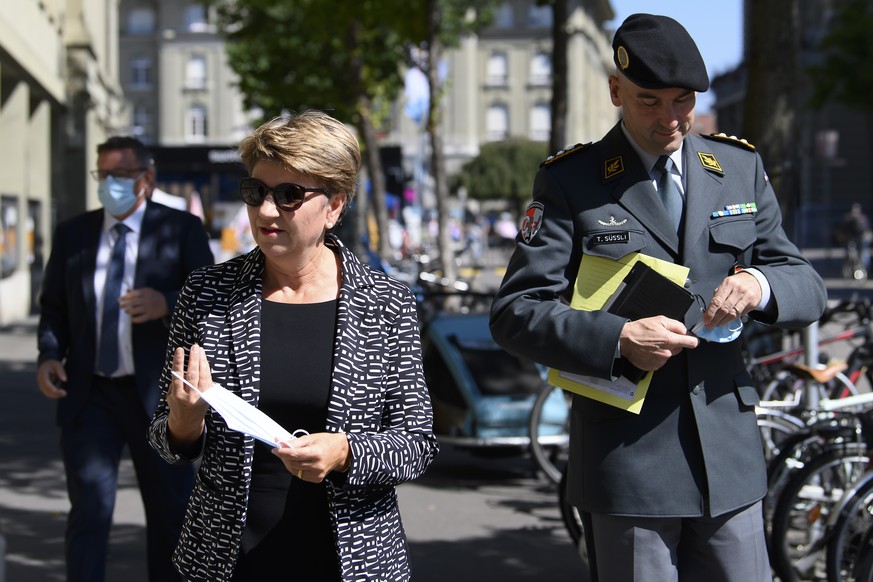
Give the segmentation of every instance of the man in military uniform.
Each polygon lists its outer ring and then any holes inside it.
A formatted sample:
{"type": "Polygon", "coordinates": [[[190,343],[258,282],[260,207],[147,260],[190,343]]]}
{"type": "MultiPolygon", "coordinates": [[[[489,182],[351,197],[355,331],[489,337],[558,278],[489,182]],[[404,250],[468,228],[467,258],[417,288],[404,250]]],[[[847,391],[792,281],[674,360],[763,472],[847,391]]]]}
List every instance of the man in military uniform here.
{"type": "Polygon", "coordinates": [[[616,70],[609,78],[609,92],[623,119],[599,142],[563,151],[544,162],[534,180],[534,200],[526,216],[536,218],[537,229],[527,228],[519,238],[491,311],[491,334],[507,350],[556,369],[614,382],[630,366],[654,372],[639,414],[585,396],[573,396],[568,491],[570,501],[592,518],[586,535],[595,553],[598,581],[712,580],[746,582],[771,579],[760,502],[767,489],[764,458],[754,410],[758,397],[735,338],[744,317],[785,327],[803,327],[820,318],[827,302],[823,282],[783,231],[777,199],[754,147],[736,138],[691,136],[696,93],[709,88],[705,65],[693,40],[677,21],[663,16],[636,14],[628,17],[615,34],[613,47],[616,70]],[[583,311],[569,307],[583,254],[616,261],[636,252],[690,268],[685,287],[700,299],[680,321],[660,315],[631,321],[603,310],[583,311]]]}

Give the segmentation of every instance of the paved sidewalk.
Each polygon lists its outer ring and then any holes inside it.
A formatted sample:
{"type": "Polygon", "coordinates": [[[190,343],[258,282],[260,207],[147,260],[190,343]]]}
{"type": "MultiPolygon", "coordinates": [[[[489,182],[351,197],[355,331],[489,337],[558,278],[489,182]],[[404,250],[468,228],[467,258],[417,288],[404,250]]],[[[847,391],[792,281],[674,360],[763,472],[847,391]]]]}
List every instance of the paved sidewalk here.
{"type": "MultiPolygon", "coordinates": [[[[68,503],[58,445],[58,431],[54,423],[54,403],[43,397],[36,387],[36,317],[31,317],[17,324],[0,328],[0,529],[6,540],[5,581],[0,570],[0,582],[51,582],[64,580],[64,532],[68,503]]],[[[507,580],[513,573],[523,575],[518,563],[527,548],[536,548],[536,556],[566,575],[578,566],[564,546],[566,541],[559,538],[543,545],[544,536],[530,525],[546,523],[561,533],[549,496],[538,495],[534,502],[543,504],[549,519],[527,516],[512,539],[490,540],[477,546],[430,540],[427,536],[435,530],[434,516],[424,513],[431,505],[422,504],[420,498],[408,501],[408,529],[414,557],[422,566],[423,580],[445,568],[447,556],[470,577],[457,576],[453,579],[488,579],[489,575],[477,573],[477,569],[496,573],[494,556],[506,558],[506,571],[501,571],[500,578],[507,580]]],[[[111,536],[107,575],[109,581],[146,582],[144,514],[131,464],[126,460],[122,466],[121,480],[111,536]]],[[[468,497],[473,494],[468,480],[456,483],[458,475],[470,476],[469,460],[452,456],[447,449],[438,460],[440,464],[423,480],[400,491],[405,500],[423,490],[428,496],[449,494],[453,488],[468,497]]],[[[858,282],[827,278],[829,293],[833,300],[857,292],[873,297],[873,281],[858,282]]],[[[503,487],[498,479],[486,482],[482,489],[489,492],[502,488],[499,494],[518,498],[520,490],[530,495],[531,482],[503,487]]],[[[503,273],[486,271],[478,283],[481,288],[494,288],[503,273]]],[[[510,466],[517,471],[517,460],[488,467],[510,466]]],[[[825,256],[810,256],[813,262],[834,260],[825,256]]],[[[483,516],[482,523],[492,523],[493,514],[483,516]]],[[[507,513],[513,521],[520,519],[517,512],[507,513]]],[[[451,535],[462,540],[469,531],[451,535]]],[[[546,578],[558,581],[553,572],[546,578]]]]}
{"type": "MultiPolygon", "coordinates": [[[[6,582],[42,582],[61,581],[65,580],[63,551],[66,516],[69,507],[58,443],[59,432],[54,423],[54,403],[42,396],[36,385],[36,318],[32,317],[20,323],[0,329],[0,462],[0,527],[6,539],[6,582]]],[[[107,573],[107,580],[131,582],[146,582],[144,515],[131,463],[124,461],[112,533],[107,573]]]]}

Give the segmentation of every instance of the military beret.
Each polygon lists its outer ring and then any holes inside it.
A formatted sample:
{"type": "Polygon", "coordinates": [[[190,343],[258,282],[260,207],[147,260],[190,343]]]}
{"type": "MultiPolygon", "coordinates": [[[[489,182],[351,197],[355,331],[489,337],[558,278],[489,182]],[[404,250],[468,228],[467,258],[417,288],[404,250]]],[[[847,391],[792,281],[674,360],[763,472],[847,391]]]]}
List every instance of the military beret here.
{"type": "Polygon", "coordinates": [[[615,64],[622,73],[636,85],[648,89],[681,88],[702,92],[709,89],[709,79],[704,62],[694,41],[684,27],[674,19],[664,16],[638,13],[628,16],[615,33],[612,46],[615,64]]]}

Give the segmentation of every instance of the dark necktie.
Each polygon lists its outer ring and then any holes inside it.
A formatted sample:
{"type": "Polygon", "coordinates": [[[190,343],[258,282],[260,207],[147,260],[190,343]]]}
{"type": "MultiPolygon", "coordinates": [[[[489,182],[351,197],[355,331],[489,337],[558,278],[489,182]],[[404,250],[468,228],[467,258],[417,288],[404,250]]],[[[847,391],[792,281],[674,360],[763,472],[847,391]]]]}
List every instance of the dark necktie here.
{"type": "Polygon", "coordinates": [[[662,202],[672,222],[673,230],[678,232],[682,214],[682,197],[671,175],[672,173],[673,163],[669,156],[664,155],[659,157],[654,167],[655,171],[660,173],[658,189],[662,202]]]}
{"type": "Polygon", "coordinates": [[[98,358],[98,369],[103,376],[109,377],[117,370],[119,359],[118,332],[119,314],[120,309],[118,299],[121,293],[122,282],[124,273],[126,244],[125,239],[127,232],[131,229],[122,223],[118,223],[113,227],[117,234],[117,238],[112,250],[111,259],[107,271],[104,292],[100,346],[98,358]]]}

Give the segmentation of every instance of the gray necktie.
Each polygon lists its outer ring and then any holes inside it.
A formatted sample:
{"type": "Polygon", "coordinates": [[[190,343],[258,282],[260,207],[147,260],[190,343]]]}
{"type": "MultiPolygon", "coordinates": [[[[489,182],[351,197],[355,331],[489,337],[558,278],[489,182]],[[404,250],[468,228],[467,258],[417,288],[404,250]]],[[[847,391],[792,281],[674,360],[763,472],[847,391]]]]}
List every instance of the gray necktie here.
{"type": "Polygon", "coordinates": [[[661,155],[654,166],[655,171],[660,173],[658,185],[658,190],[663,204],[672,222],[673,229],[678,232],[682,214],[682,207],[683,203],[681,194],[671,176],[673,163],[669,156],[661,155]]]}
{"type": "Polygon", "coordinates": [[[98,369],[103,376],[109,377],[117,370],[119,361],[118,331],[119,315],[120,309],[118,299],[121,293],[124,270],[126,244],[125,239],[127,232],[131,229],[122,223],[118,223],[113,227],[118,235],[112,250],[111,259],[107,271],[104,291],[100,346],[98,356],[98,369]]]}

